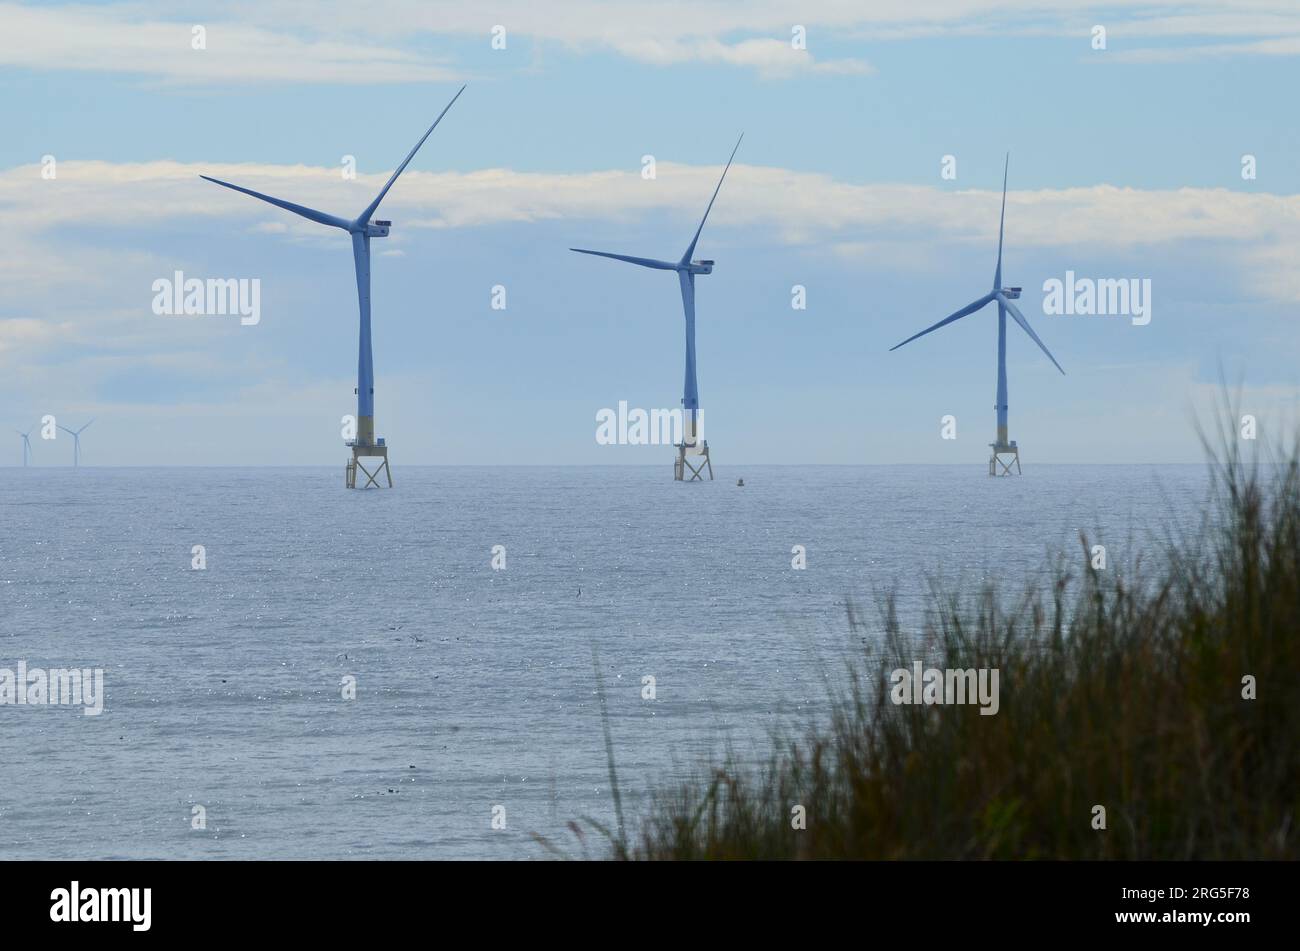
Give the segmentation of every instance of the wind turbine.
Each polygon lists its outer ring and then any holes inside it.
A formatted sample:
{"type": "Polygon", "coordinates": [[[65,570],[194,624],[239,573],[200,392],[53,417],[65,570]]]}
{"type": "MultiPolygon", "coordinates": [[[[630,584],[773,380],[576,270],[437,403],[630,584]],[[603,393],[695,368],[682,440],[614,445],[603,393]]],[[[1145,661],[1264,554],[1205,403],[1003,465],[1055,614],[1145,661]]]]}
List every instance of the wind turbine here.
{"type": "Polygon", "coordinates": [[[79,438],[81,433],[85,431],[94,421],[93,417],[92,420],[83,425],[80,429],[74,430],[59,424],[57,428],[62,429],[70,434],[74,437],[74,467],[79,466],[80,451],[79,444],[79,438]]]}
{"type": "Polygon", "coordinates": [[[1006,318],[1008,313],[1048,357],[1061,373],[1066,373],[1030,325],[1013,301],[1021,297],[1021,287],[1002,287],[1002,255],[1009,152],[1005,163],[997,262],[992,288],[990,292],[940,321],[891,348],[891,352],[924,335],[973,313],[995,300],[998,305],[998,343],[997,414],[997,440],[991,444],[992,453],[989,463],[989,475],[1011,475],[1010,465],[1014,462],[1017,475],[1021,472],[1017,443],[1008,439],[1008,409],[1006,359],[1006,318]],[[1012,461],[1005,461],[1002,456],[1010,456],[1012,461]]]}
{"type": "Polygon", "coordinates": [[[371,219],[388,191],[466,87],[462,86],[392,175],[371,203],[354,219],[342,218],[273,197],[204,175],[199,176],[209,181],[265,201],[315,222],[347,231],[351,235],[360,312],[357,399],[356,437],[346,443],[352,450],[352,458],[347,462],[345,483],[348,488],[355,488],[358,467],[367,476],[367,483],[362,487],[377,486],[380,473],[386,474],[389,487],[393,485],[385,440],[375,437],[374,414],[374,380],[371,340],[370,261],[370,239],[389,236],[391,221],[371,219]],[[382,458],[382,462],[373,473],[360,463],[360,458],[382,458]]]}
{"type": "Polygon", "coordinates": [[[569,249],[575,252],[606,257],[648,268],[676,271],[679,281],[686,320],[686,347],[684,393],[682,401],[685,414],[682,443],[676,445],[679,451],[674,467],[674,480],[683,481],[685,470],[689,468],[692,473],[691,481],[702,480],[701,472],[707,467],[710,481],[713,476],[707,440],[699,439],[699,406],[696,361],[695,330],[695,276],[711,273],[715,262],[711,260],[691,260],[702,230],[741,141],[743,133],[735,145],[694,236],[680,260],[672,262],[577,248],[569,249]],[[698,466],[691,464],[687,459],[688,455],[704,457],[698,466]]]}
{"type": "Polygon", "coordinates": [[[31,429],[25,433],[16,430],[22,439],[23,447],[23,467],[27,467],[29,458],[32,453],[29,437],[31,429]]]}

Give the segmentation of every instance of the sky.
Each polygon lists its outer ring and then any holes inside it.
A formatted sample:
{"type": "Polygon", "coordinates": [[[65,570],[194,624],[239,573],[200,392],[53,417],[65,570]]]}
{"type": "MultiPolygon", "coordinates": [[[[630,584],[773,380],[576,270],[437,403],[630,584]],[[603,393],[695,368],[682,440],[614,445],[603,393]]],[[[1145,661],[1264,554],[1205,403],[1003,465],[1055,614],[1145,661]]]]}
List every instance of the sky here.
{"type": "Polygon", "coordinates": [[[1300,10],[1293,1],[1078,3],[1011,0],[804,2],[326,2],[0,4],[0,388],[0,465],[22,464],[21,430],[31,429],[35,465],[71,465],[71,439],[38,440],[41,418],[80,428],[84,465],[336,465],[344,462],[341,417],[355,412],[357,301],[348,236],[200,179],[203,173],[350,219],[361,211],[463,83],[468,86],[386,197],[377,216],[394,221],[390,238],[375,239],[372,281],[377,428],[401,464],[670,464],[671,448],[598,443],[597,414],[604,408],[674,409],[681,400],[685,325],[675,276],[569,252],[572,246],[674,260],[686,249],[738,135],[745,136],[696,249],[717,266],[697,282],[699,393],[714,463],[985,463],[994,431],[997,314],[992,306],[890,353],[890,347],[989,291],[996,259],[1002,166],[1010,153],[1003,283],[1024,287],[1020,308],[1066,372],[1064,377],[1014,323],[1008,326],[1010,433],[1030,463],[1178,463],[1203,459],[1194,421],[1208,419],[1226,379],[1263,434],[1286,432],[1300,417],[1300,144],[1293,99],[1300,82],[1300,10]],[[155,281],[188,278],[258,281],[260,319],[155,314],[155,281]],[[1147,317],[1045,313],[1045,283],[1068,276],[1150,287],[1147,317]]]}

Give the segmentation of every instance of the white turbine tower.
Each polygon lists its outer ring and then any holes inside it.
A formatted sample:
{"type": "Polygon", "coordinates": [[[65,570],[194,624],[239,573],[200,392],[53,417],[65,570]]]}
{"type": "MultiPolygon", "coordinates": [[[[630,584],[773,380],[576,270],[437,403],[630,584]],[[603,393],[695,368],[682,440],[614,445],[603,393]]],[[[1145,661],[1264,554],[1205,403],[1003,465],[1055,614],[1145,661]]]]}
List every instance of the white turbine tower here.
{"type": "Polygon", "coordinates": [[[397,168],[375,198],[355,219],[343,218],[280,199],[204,175],[203,179],[261,200],[320,224],[346,230],[351,236],[360,315],[358,360],[357,407],[355,438],[347,442],[352,455],[345,468],[345,486],[355,489],[358,469],[368,478],[362,487],[379,486],[378,477],[385,475],[391,489],[392,477],[388,462],[388,447],[384,438],[375,435],[374,380],[371,323],[371,239],[388,237],[392,221],[373,218],[387,193],[466,87],[462,86],[397,168]],[[373,472],[360,462],[361,458],[380,459],[373,472]]]}
{"type": "Polygon", "coordinates": [[[29,440],[30,430],[25,433],[20,431],[16,431],[21,437],[23,444],[23,467],[27,467],[29,463],[29,458],[32,453],[31,445],[29,440]]]}
{"type": "Polygon", "coordinates": [[[70,434],[74,437],[74,468],[79,466],[80,450],[79,438],[81,433],[85,431],[94,421],[93,417],[92,420],[88,422],[79,429],[75,431],[59,424],[58,428],[62,429],[70,434]]]}
{"type": "Polygon", "coordinates": [[[682,442],[677,444],[678,456],[674,464],[674,480],[679,481],[702,481],[702,472],[707,469],[710,481],[713,475],[707,440],[699,438],[700,414],[696,357],[696,336],[695,279],[697,275],[711,275],[715,261],[711,260],[691,260],[705,224],[742,139],[743,133],[734,147],[695,234],[679,261],[665,261],[579,248],[570,248],[575,252],[609,258],[652,269],[675,271],[678,275],[684,310],[686,337],[684,387],[682,402],[685,416],[682,442]],[[688,456],[702,458],[698,466],[688,460],[688,456]],[[687,480],[684,474],[688,469],[693,475],[687,480]]]}

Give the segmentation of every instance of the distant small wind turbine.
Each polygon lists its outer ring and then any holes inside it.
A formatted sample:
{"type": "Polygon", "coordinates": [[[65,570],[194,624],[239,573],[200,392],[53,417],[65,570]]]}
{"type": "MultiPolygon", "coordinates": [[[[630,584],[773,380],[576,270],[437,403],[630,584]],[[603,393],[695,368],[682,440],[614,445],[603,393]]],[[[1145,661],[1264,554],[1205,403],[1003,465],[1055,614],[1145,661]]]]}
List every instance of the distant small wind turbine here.
{"type": "Polygon", "coordinates": [[[201,174],[203,179],[261,200],[320,224],[341,229],[351,234],[360,314],[358,364],[356,438],[348,443],[353,458],[347,463],[345,485],[355,489],[357,467],[369,478],[365,486],[378,485],[377,478],[385,473],[390,487],[392,483],[385,440],[375,436],[374,407],[374,379],[371,334],[371,239],[390,236],[391,221],[372,218],[390,189],[466,87],[462,86],[397,168],[377,195],[356,218],[343,218],[267,195],[201,174]],[[372,474],[358,459],[382,457],[383,461],[372,474]]]}
{"type": "Polygon", "coordinates": [[[1020,473],[1017,442],[1008,439],[1008,407],[1006,361],[1006,318],[1007,312],[1040,348],[1064,376],[1065,372],[1035,332],[1013,301],[1021,296],[1021,287],[1002,287],[1002,255],[1009,152],[1004,167],[1004,181],[997,261],[992,289],[989,293],[933,325],[891,348],[891,352],[924,335],[975,312],[996,300],[998,304],[998,347],[997,412],[997,440],[991,444],[992,454],[989,463],[989,475],[1011,475],[1010,463],[1002,460],[1003,455],[1011,456],[1016,468],[1016,474],[1020,473]]]}
{"type": "Polygon", "coordinates": [[[85,431],[94,421],[93,417],[92,420],[83,425],[80,429],[74,431],[60,424],[58,426],[59,429],[63,429],[74,437],[74,468],[79,466],[80,450],[79,438],[81,433],[85,431]]]}
{"type": "Polygon", "coordinates": [[[710,480],[713,476],[707,440],[697,441],[699,405],[696,363],[695,328],[695,278],[697,274],[711,274],[715,262],[711,260],[691,261],[702,230],[744,134],[738,139],[694,237],[679,261],[672,262],[577,248],[569,249],[575,252],[606,257],[648,268],[675,271],[679,279],[686,320],[686,349],[684,394],[682,402],[685,413],[683,440],[678,446],[679,452],[674,471],[674,480],[683,481],[685,468],[689,467],[692,473],[691,481],[701,480],[701,471],[707,466],[710,480]],[[687,453],[704,456],[698,468],[687,463],[687,453]]]}
{"type": "Polygon", "coordinates": [[[29,458],[32,452],[29,437],[31,429],[26,433],[16,430],[22,439],[23,447],[23,467],[27,467],[29,458]]]}

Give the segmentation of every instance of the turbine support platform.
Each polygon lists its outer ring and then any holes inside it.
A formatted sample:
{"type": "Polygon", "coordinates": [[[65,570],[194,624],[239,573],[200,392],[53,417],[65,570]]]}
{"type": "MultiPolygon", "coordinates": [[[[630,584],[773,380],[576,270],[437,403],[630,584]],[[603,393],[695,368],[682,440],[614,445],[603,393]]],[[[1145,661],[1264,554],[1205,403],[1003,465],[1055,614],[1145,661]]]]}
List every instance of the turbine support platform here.
{"type": "Polygon", "coordinates": [[[372,487],[382,488],[378,480],[382,477],[387,478],[387,487],[392,488],[393,484],[388,459],[388,448],[380,438],[377,445],[360,445],[356,443],[349,443],[353,455],[347,462],[345,468],[345,486],[350,489],[357,488],[357,475],[359,470],[367,478],[361,489],[372,487]],[[372,470],[367,468],[361,459],[380,459],[379,465],[372,470]]]}
{"type": "Polygon", "coordinates": [[[674,481],[703,481],[703,474],[706,470],[710,481],[714,479],[707,440],[696,443],[677,443],[678,454],[674,464],[674,481]],[[698,465],[694,464],[689,457],[699,457],[698,465]],[[688,470],[691,474],[689,478],[684,475],[688,470]]]}
{"type": "Polygon", "coordinates": [[[992,452],[989,462],[989,476],[1000,476],[1021,475],[1021,470],[1016,441],[996,443],[990,444],[992,452]],[[1015,473],[1011,469],[1013,464],[1015,468],[1015,473]]]}

